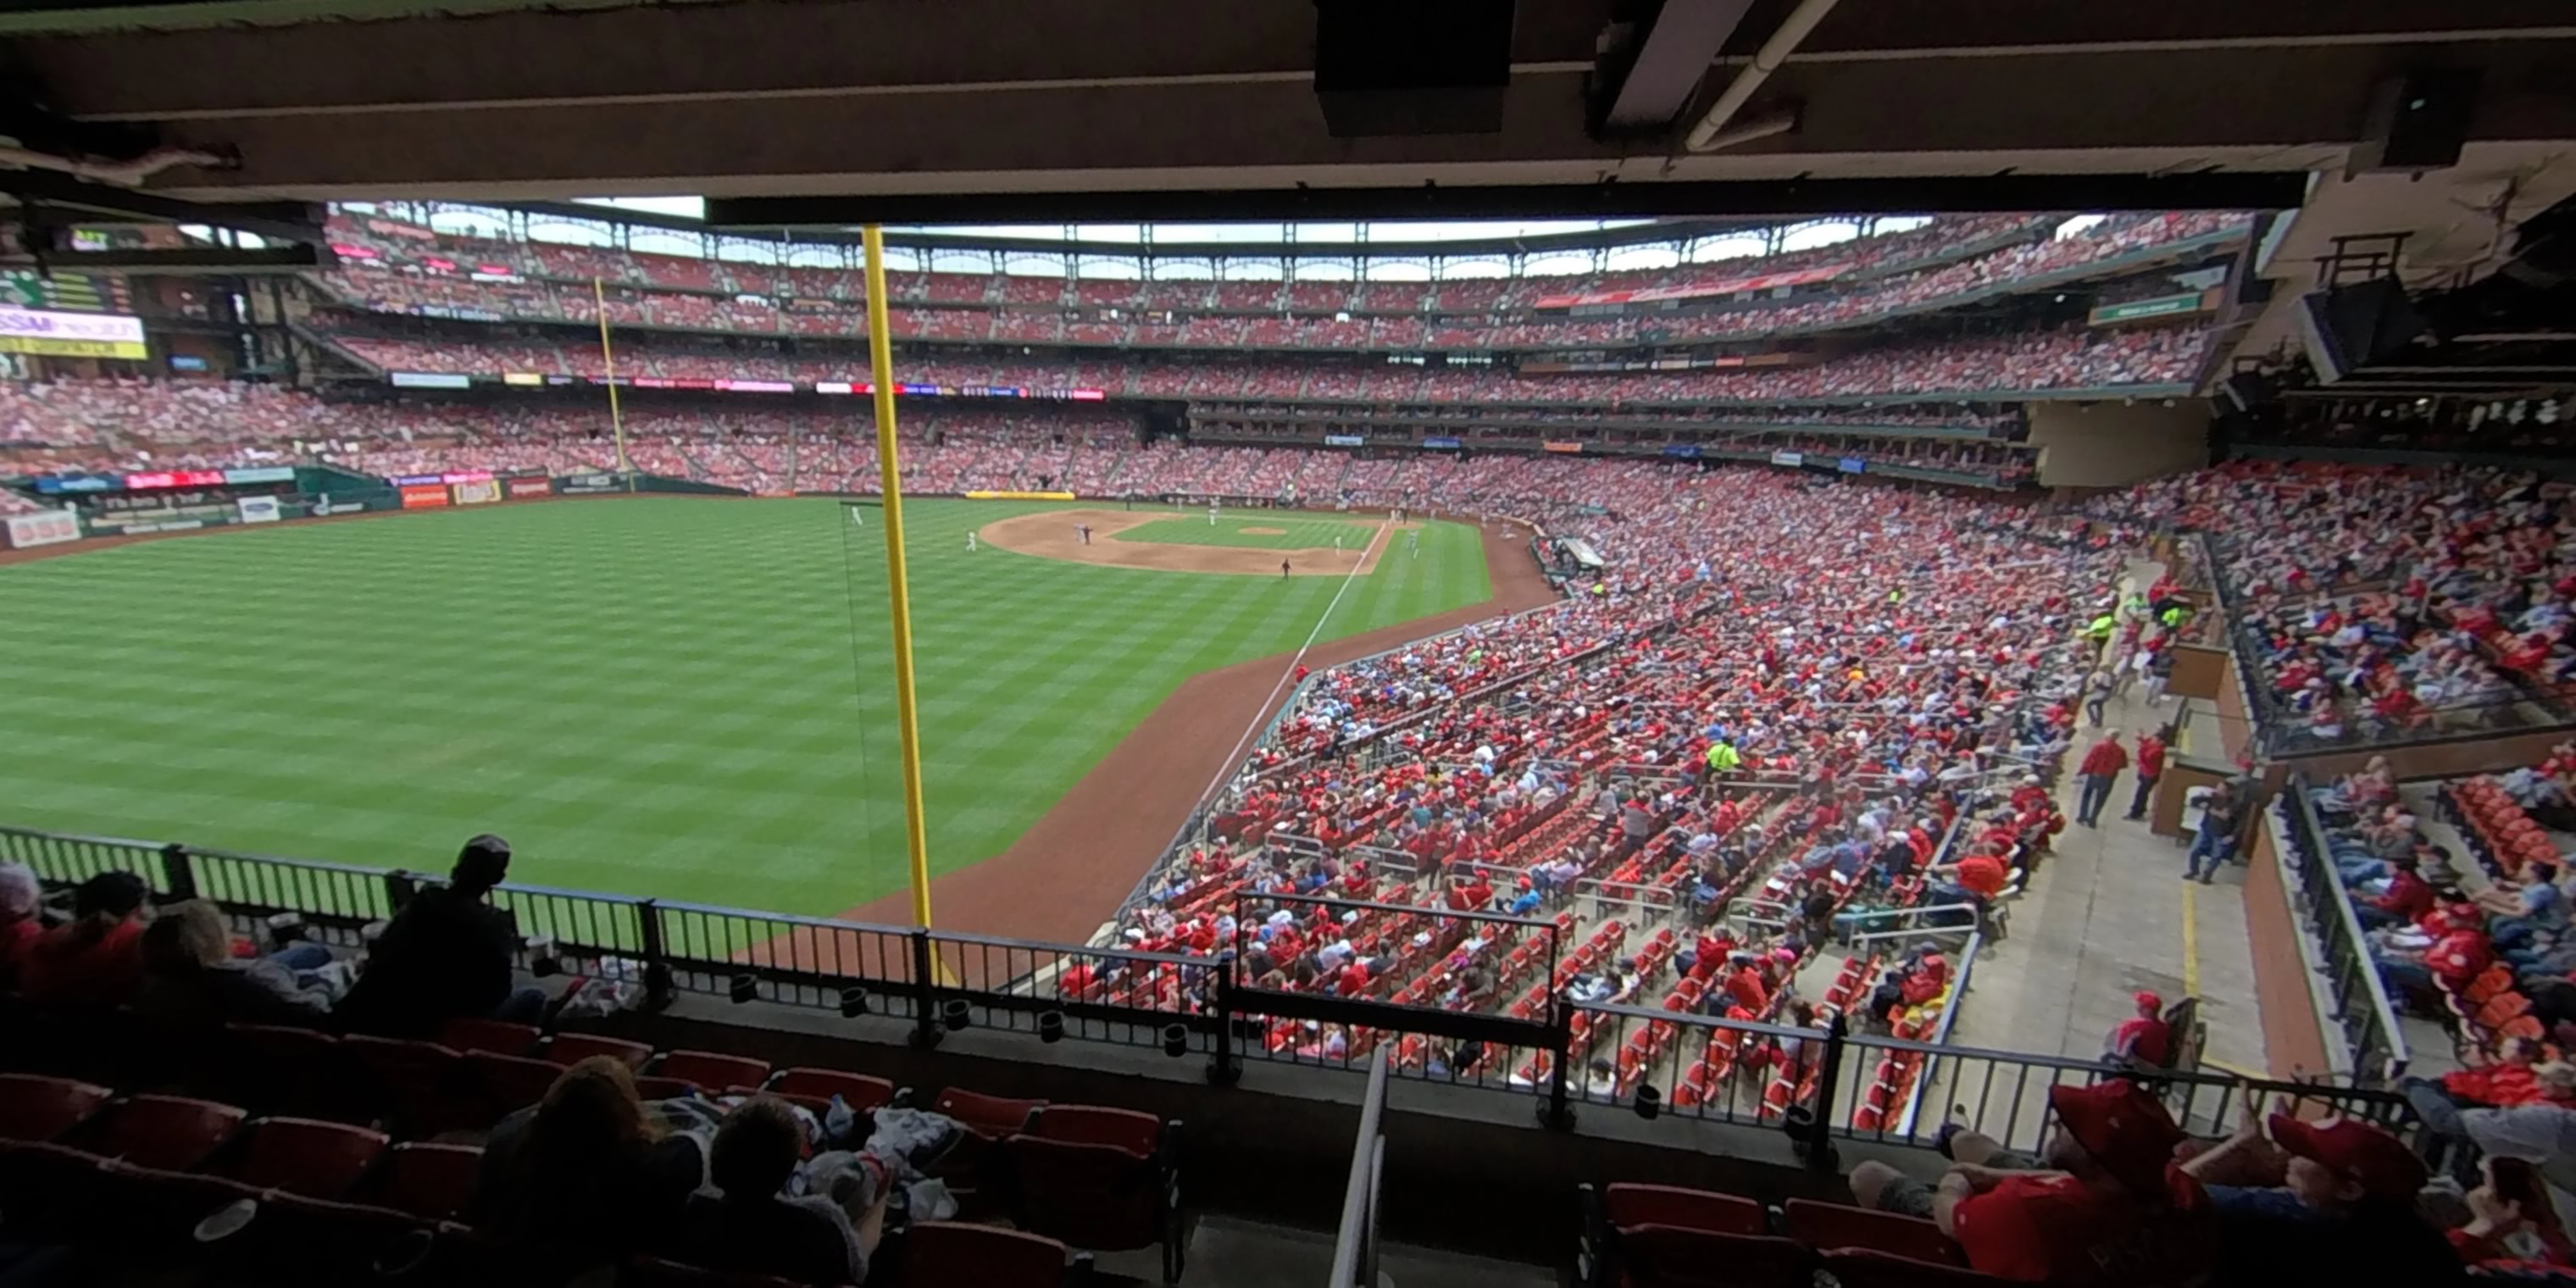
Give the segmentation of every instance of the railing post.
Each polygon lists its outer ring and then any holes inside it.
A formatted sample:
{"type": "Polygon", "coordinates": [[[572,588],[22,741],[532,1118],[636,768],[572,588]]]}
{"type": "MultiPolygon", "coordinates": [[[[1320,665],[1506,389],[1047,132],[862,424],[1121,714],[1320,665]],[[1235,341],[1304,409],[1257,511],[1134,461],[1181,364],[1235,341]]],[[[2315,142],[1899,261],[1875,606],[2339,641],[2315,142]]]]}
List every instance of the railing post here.
{"type": "Polygon", "coordinates": [[[1838,1011],[1829,1022],[1810,1126],[1813,1133],[1802,1151],[1810,1170],[1831,1172],[1836,1168],[1835,1151],[1831,1143],[1830,1128],[1844,1061],[1848,1050],[1847,1041],[1848,1031],[1845,1016],[1838,1011]]]}
{"type": "Polygon", "coordinates": [[[1242,1070],[1233,1050],[1235,1034],[1236,998],[1235,974],[1240,955],[1236,954],[1219,963],[1215,991],[1217,1023],[1213,1054],[1207,1070],[1207,1079],[1212,1086],[1231,1087],[1239,1084],[1242,1070]]]}
{"type": "Polygon", "coordinates": [[[199,897],[190,854],[185,846],[177,843],[170,843],[163,847],[160,854],[165,885],[174,901],[190,900],[199,897]]]}
{"type": "Polygon", "coordinates": [[[670,966],[656,900],[645,899],[635,905],[639,919],[637,945],[638,956],[644,967],[645,1009],[654,1013],[666,1009],[676,995],[675,980],[670,966]]]}
{"type": "Polygon", "coordinates": [[[910,932],[915,986],[914,1006],[916,1011],[916,1022],[911,1041],[916,1048],[926,1050],[936,1047],[941,1039],[935,958],[929,930],[922,928],[910,932]]]}
{"type": "Polygon", "coordinates": [[[1572,1059],[1572,1037],[1567,1003],[1560,994],[1553,999],[1550,1010],[1553,1042],[1548,1096],[1537,1112],[1541,1124],[1551,1130],[1570,1131],[1575,1124],[1575,1115],[1569,1101],[1567,1080],[1572,1059]]]}
{"type": "Polygon", "coordinates": [[[403,870],[397,869],[384,873],[384,879],[386,891],[386,910],[388,919],[398,914],[410,901],[417,889],[418,883],[415,875],[403,870]]]}

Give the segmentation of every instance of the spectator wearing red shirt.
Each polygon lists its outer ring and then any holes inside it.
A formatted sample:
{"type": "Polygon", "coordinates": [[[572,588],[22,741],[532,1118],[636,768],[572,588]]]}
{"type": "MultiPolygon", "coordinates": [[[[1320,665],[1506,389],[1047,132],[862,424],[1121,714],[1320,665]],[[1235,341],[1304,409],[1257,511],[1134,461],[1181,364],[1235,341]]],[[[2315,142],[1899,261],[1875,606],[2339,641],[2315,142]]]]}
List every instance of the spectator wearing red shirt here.
{"type": "Polygon", "coordinates": [[[2098,816],[2110,796],[2115,778],[2128,764],[2128,751],[2120,744],[2118,730],[2106,734],[2086,752],[2079,766],[2080,785],[2077,821],[2086,827],[2098,827],[2098,816]]]}
{"type": "Polygon", "coordinates": [[[1769,1002],[1768,990],[1751,954],[1738,952],[1729,958],[1734,968],[1726,983],[1725,996],[1748,1012],[1757,1016],[1765,1013],[1769,1002]]]}
{"type": "Polygon", "coordinates": [[[2104,1053],[2107,1062],[2128,1063],[2154,1069],[2169,1068],[2171,1063],[2171,1029],[2163,1018],[2163,1002],[2153,991],[2142,991],[2134,995],[2136,1015],[2118,1024],[2109,1036],[2104,1053]]]}
{"type": "Polygon", "coordinates": [[[2392,875],[2387,889],[2379,894],[2364,896],[2354,901],[2354,909],[2364,929],[2371,930],[2387,925],[2413,922],[2432,909],[2437,901],[2434,889],[2419,876],[2419,860],[2411,854],[2392,860],[2392,875]]]}
{"type": "Polygon", "coordinates": [[[2130,821],[2142,820],[2154,789],[2164,767],[2169,743],[2176,733],[2172,725],[2166,725],[2141,738],[2136,751],[2136,786],[2132,801],[2124,817],[2130,821]]]}
{"type": "Polygon", "coordinates": [[[2090,1288],[2180,1288],[2205,1282],[2214,1264],[2215,1234],[2199,1184],[2170,1168],[2171,1155],[2185,1138],[2157,1098],[2126,1081],[2112,1080],[2089,1086],[2059,1085],[2049,1095],[2059,1123],[2043,1160],[2013,1153],[1975,1132],[1959,1132],[1948,1140],[1954,1166],[1931,1187],[1880,1162],[1862,1163],[1850,1176],[1853,1192],[1863,1207],[1930,1219],[1959,1243],[1972,1269],[2006,1279],[2090,1288]]]}
{"type": "Polygon", "coordinates": [[[143,977],[140,941],[145,924],[139,913],[148,892],[143,879],[129,872],[114,871],[97,874],[80,884],[75,893],[75,920],[43,933],[27,946],[21,977],[22,990],[30,1001],[115,1005],[130,999],[143,977]]]}

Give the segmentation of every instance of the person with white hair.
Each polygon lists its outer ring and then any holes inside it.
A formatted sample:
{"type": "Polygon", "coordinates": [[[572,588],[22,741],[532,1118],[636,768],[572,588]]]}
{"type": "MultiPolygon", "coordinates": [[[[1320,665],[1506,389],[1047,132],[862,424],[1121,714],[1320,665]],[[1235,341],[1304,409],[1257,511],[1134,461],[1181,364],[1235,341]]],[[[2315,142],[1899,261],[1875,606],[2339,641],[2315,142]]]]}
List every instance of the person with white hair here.
{"type": "Polygon", "coordinates": [[[32,870],[21,863],[0,863],[0,993],[17,989],[20,966],[30,946],[43,932],[40,916],[41,888],[32,870]]]}

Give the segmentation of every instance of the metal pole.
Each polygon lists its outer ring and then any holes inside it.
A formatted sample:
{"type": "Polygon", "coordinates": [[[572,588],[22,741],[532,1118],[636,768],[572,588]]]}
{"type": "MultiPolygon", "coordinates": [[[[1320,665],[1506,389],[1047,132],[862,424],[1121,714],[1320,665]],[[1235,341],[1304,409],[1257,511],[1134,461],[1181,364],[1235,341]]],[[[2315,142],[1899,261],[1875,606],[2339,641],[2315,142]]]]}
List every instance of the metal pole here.
{"type": "Polygon", "coordinates": [[[628,491],[633,491],[633,482],[622,429],[622,416],[612,350],[610,324],[604,301],[604,286],[601,278],[593,276],[594,295],[615,445],[617,470],[623,475],[628,475],[628,491]]]}
{"type": "Polygon", "coordinates": [[[917,926],[931,927],[926,838],[906,565],[903,536],[894,387],[892,383],[890,341],[881,226],[870,223],[863,229],[866,301],[875,421],[885,517],[884,528],[892,615],[891,624],[913,914],[917,926]]]}

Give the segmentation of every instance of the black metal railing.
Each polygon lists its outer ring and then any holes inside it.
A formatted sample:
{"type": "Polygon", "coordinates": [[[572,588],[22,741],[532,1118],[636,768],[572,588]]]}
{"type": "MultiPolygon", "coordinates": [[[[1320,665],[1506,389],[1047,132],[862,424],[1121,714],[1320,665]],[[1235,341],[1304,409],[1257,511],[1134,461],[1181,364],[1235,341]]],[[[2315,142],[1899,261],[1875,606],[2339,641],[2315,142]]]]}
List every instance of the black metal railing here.
{"type": "MultiPolygon", "coordinates": [[[[1316,988],[1292,991],[1241,977],[1242,954],[1198,956],[1042,943],[511,884],[493,894],[518,924],[523,968],[638,982],[647,1009],[690,995],[904,1019],[922,1046],[967,1028],[1149,1048],[1206,1059],[1211,1080],[1228,1085],[1250,1061],[1312,1066],[1476,1087],[1521,1100],[1542,1123],[1568,1124],[1579,1105],[1627,1111],[1649,1100],[1660,1117],[1763,1125],[1782,1121],[1793,1105],[1833,1135],[1928,1147],[1941,1121],[1954,1118],[2021,1149],[2037,1145],[2049,1086],[2130,1074],[2103,1063],[1742,1021],[1616,1004],[1574,1004],[1552,988],[1537,1014],[1489,1012],[1510,989],[1445,1006],[1316,988]],[[1925,1084],[1913,1095],[1945,1112],[1863,1116],[1883,1065],[1910,1061],[1925,1084]],[[1693,1078],[1722,1052],[1729,1076],[1693,1078]],[[1785,1098],[1769,1091],[1783,1069],[1793,1072],[1785,1098]]],[[[137,872],[161,900],[212,897],[243,918],[295,913],[318,940],[363,950],[368,925],[398,911],[429,879],[407,872],[0,827],[0,860],[22,862],[57,889],[109,869],[137,872]]],[[[1554,922],[1313,898],[1280,901],[1362,916],[1411,916],[1438,927],[1433,937],[1518,935],[1531,946],[1527,966],[1555,980],[1560,929],[1554,922]]],[[[2180,1114],[2198,1130],[2232,1128],[2244,1092],[2236,1079],[2156,1072],[2180,1114]]],[[[2412,1124],[2402,1097],[2365,1087],[2252,1083],[2253,1091],[2296,1096],[2400,1127],[2412,1124]]]]}
{"type": "Polygon", "coordinates": [[[2292,775],[2274,805],[2282,830],[2281,858],[2293,876],[2292,895],[2307,933],[2319,949],[2334,1019],[2349,1050],[2355,1082],[2367,1086],[2392,1086],[2403,1074],[2410,1059],[2409,1048],[2371,954],[2365,934],[2334,859],[2332,834],[2319,816],[2305,775],[2292,775]]]}
{"type": "Polygon", "coordinates": [[[1390,1059],[1383,1056],[1372,1060],[1336,1236],[1331,1273],[1332,1288],[1374,1288],[1378,1284],[1377,1255],[1380,1196],[1385,1143],[1381,1125],[1387,1101],[1390,1059]]]}

